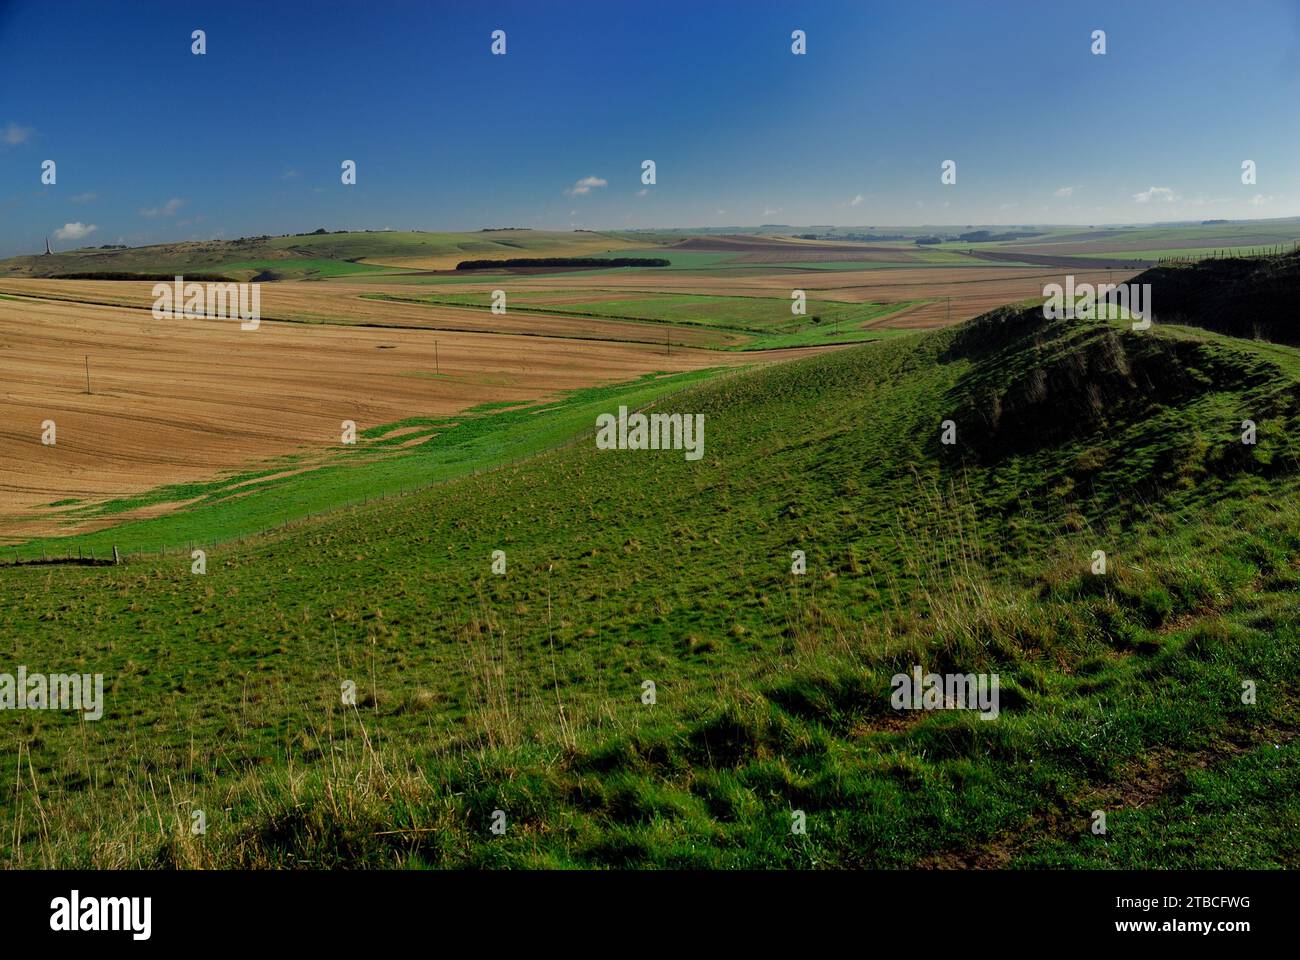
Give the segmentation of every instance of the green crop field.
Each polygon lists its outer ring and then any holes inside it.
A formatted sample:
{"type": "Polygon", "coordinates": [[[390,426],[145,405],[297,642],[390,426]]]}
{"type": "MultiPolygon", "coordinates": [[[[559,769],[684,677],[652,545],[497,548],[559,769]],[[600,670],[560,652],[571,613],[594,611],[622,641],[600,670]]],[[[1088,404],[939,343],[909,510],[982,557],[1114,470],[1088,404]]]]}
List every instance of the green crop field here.
{"type": "Polygon", "coordinates": [[[280,276],[309,278],[366,275],[393,269],[379,266],[328,259],[295,259],[291,258],[250,261],[237,261],[220,263],[215,269],[228,276],[244,279],[267,272],[280,276]]]}
{"type": "Polygon", "coordinates": [[[1173,258],[1192,260],[1224,256],[1247,257],[1266,255],[1278,252],[1275,246],[1263,247],[1253,244],[1234,244],[1214,247],[1173,247],[1117,252],[1105,252],[1091,253],[1086,256],[1102,260],[1132,260],[1136,259],[1153,261],[1173,258]]]}
{"type": "MultiPolygon", "coordinates": [[[[870,341],[897,335],[899,331],[874,329],[869,326],[904,309],[927,301],[919,300],[884,303],[853,304],[836,301],[806,300],[806,314],[794,315],[790,298],[719,296],[656,293],[634,294],[625,299],[599,299],[609,294],[588,290],[566,290],[561,303],[549,293],[516,293],[508,299],[509,311],[638,321],[669,326],[709,327],[749,334],[753,339],[735,349],[752,350],[870,341]],[[573,303],[585,295],[593,299],[573,303]]],[[[490,292],[442,293],[420,297],[392,294],[361,294],[364,299],[489,308],[492,301],[490,292]]]]}

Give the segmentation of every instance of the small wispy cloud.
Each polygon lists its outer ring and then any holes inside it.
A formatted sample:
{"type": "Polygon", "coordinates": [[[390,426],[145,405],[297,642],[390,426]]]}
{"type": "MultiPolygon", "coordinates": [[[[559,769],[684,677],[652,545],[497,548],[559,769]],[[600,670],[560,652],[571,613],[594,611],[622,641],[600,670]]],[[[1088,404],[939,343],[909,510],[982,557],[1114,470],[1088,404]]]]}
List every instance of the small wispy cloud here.
{"type": "Polygon", "coordinates": [[[853,198],[849,203],[849,207],[855,207],[860,206],[864,201],[864,197],[860,194],[856,194],[853,198]]]}
{"type": "Polygon", "coordinates": [[[1133,199],[1138,203],[1145,204],[1155,201],[1172,202],[1179,198],[1172,188],[1152,186],[1146,190],[1133,195],[1133,199]]]}
{"type": "Polygon", "coordinates": [[[762,215],[765,217],[771,216],[780,213],[782,210],[782,208],[777,208],[765,207],[762,215]]]}
{"type": "Polygon", "coordinates": [[[571,197],[588,195],[595,188],[602,188],[607,186],[607,180],[591,175],[578,180],[569,188],[564,191],[566,195],[571,197]]]}
{"type": "Polygon", "coordinates": [[[55,238],[62,240],[78,240],[83,238],[94,232],[97,228],[95,224],[87,225],[80,222],[65,223],[66,224],[55,231],[55,238]]]}
{"type": "Polygon", "coordinates": [[[143,217],[151,219],[174,216],[183,205],[185,201],[180,198],[171,198],[164,204],[158,207],[142,209],[138,213],[143,217]]]}
{"type": "Polygon", "coordinates": [[[1079,186],[1064,186],[1054,190],[1054,196],[1060,198],[1070,198],[1076,190],[1083,189],[1079,186]]]}
{"type": "Polygon", "coordinates": [[[1272,195],[1254,194],[1249,201],[1251,205],[1256,206],[1270,205],[1275,201],[1279,199],[1279,197],[1272,195]]]}
{"type": "Polygon", "coordinates": [[[284,171],[281,177],[282,179],[287,180],[293,179],[299,177],[299,170],[290,168],[284,171]]]}
{"type": "Polygon", "coordinates": [[[86,192],[84,193],[76,194],[69,198],[71,203],[88,203],[97,200],[97,194],[93,192],[86,192]]]}
{"type": "Polygon", "coordinates": [[[636,192],[636,197],[643,197],[648,196],[649,192],[648,188],[642,188],[636,192]]]}
{"type": "Polygon", "coordinates": [[[6,126],[0,129],[0,145],[7,147],[17,146],[27,141],[33,132],[32,128],[20,126],[13,122],[9,122],[6,126]]]}

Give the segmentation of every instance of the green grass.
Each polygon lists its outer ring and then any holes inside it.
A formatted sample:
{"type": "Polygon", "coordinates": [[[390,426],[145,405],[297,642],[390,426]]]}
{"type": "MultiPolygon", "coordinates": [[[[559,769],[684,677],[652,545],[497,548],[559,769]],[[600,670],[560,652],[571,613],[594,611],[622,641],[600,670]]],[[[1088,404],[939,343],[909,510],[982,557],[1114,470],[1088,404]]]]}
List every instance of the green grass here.
{"type": "Polygon", "coordinates": [[[519,231],[437,232],[388,231],[369,233],[344,233],[272,238],[266,244],[274,249],[308,252],[313,255],[337,260],[413,258],[463,254],[467,260],[483,254],[507,254],[522,256],[547,250],[559,244],[589,241],[596,246],[611,239],[610,235],[572,232],[523,230],[519,231]]]}
{"type": "Polygon", "coordinates": [[[1156,248],[1133,251],[1087,253],[1082,256],[1094,257],[1101,260],[1147,260],[1152,261],[1171,258],[1192,260],[1219,256],[1260,256],[1272,253],[1274,248],[1250,244],[1213,246],[1156,248]]]}
{"type": "MultiPolygon", "coordinates": [[[[551,303],[547,293],[518,293],[508,298],[508,309],[532,313],[643,322],[678,327],[706,327],[745,335],[752,339],[738,347],[718,341],[699,345],[746,350],[872,341],[899,334],[895,331],[871,329],[866,326],[925,300],[859,304],[808,299],[805,315],[792,315],[790,298],[697,295],[660,293],[630,294],[626,299],[610,300],[593,299],[582,303],[551,303]]],[[[478,291],[467,293],[441,293],[420,297],[392,294],[362,294],[362,298],[488,309],[491,304],[491,293],[478,291]]],[[[575,296],[598,295],[600,291],[564,291],[575,296]]]]}
{"type": "Polygon", "coordinates": [[[522,230],[455,233],[380,231],[315,234],[172,243],[106,251],[89,247],[43,256],[20,257],[0,262],[0,274],[33,275],[111,271],[155,274],[209,272],[224,270],[259,272],[269,269],[290,278],[343,276],[373,269],[376,275],[401,269],[348,263],[356,260],[460,256],[469,259],[486,255],[519,256],[535,253],[539,256],[556,247],[566,248],[578,243],[591,246],[594,252],[619,241],[614,235],[574,232],[522,230]]]}
{"type": "Polygon", "coordinates": [[[206,545],[249,536],[342,504],[386,497],[522,459],[565,442],[593,428],[596,415],[614,403],[636,409],[662,395],[719,374],[718,368],[687,373],[647,375],[632,382],[573,391],[552,400],[528,404],[487,404],[447,418],[413,417],[392,424],[359,425],[359,443],[306,457],[291,455],[213,481],[162,486],[138,495],[80,507],[62,514],[68,524],[121,516],[135,510],[161,504],[188,503],[184,507],[158,517],[123,522],[92,534],[37,539],[0,550],[0,559],[29,559],[80,551],[105,557],[115,545],[123,552],[187,551],[190,543],[206,545]]]}
{"type": "Polygon", "coordinates": [[[187,557],[145,558],[119,568],[10,568],[0,579],[10,661],[36,669],[104,672],[108,707],[96,724],[49,712],[5,716],[23,748],[0,755],[0,850],[7,866],[743,867],[1072,866],[1296,867],[1300,702],[1293,685],[1300,628],[1300,487],[1295,469],[1300,387],[1277,351],[1189,329],[1045,321],[1033,310],[1000,312],[953,329],[703,381],[658,409],[705,415],[705,458],[599,450],[590,441],[411,496],[315,519],[288,534],[210,553],[206,576],[191,575],[187,557]],[[1001,717],[989,723],[961,710],[897,714],[888,707],[890,676],[916,664],[939,671],[997,672],[1002,680],[1001,717]],[[1239,443],[1240,418],[1261,425],[1256,448],[1239,443]],[[1091,834],[1090,812],[1108,810],[1109,834],[1091,834]],[[807,551],[808,574],[790,576],[790,552],[807,551]],[[191,810],[207,812],[207,836],[189,834],[191,810]],[[942,420],[957,422],[958,444],[939,443],[942,420]],[[791,810],[807,813],[807,835],[790,834],[791,810]],[[339,704],[344,680],[357,683],[357,707],[339,704]],[[1104,577],[1088,570],[1098,548],[1111,560],[1104,577]],[[1256,682],[1258,703],[1240,703],[1242,679],[1256,682]],[[508,816],[504,837],[488,830],[495,809],[508,816]],[[504,577],[489,570],[496,549],[509,558],[504,577]],[[641,702],[644,680],[657,684],[656,704],[641,702]]]}
{"type": "MultiPolygon", "coordinates": [[[[667,271],[692,270],[714,270],[731,266],[737,254],[733,252],[678,250],[660,247],[652,247],[643,249],[631,249],[591,254],[593,258],[610,259],[621,257],[652,257],[670,260],[670,268],[644,268],[655,273],[667,271]]],[[[571,275],[586,273],[598,273],[593,271],[573,271],[571,275]]],[[[756,265],[736,263],[738,267],[751,267],[756,265]]]]}
{"type": "Polygon", "coordinates": [[[257,275],[267,270],[285,278],[345,277],[389,271],[393,268],[329,259],[269,259],[265,260],[238,261],[219,264],[215,269],[228,276],[257,275]]]}

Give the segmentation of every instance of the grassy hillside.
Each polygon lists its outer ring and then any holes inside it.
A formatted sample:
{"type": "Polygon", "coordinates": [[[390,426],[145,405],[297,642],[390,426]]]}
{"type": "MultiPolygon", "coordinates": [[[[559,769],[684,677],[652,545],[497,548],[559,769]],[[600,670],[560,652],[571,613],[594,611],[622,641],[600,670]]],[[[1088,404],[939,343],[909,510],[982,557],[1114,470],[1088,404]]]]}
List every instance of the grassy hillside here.
{"type": "Polygon", "coordinates": [[[1044,321],[1037,311],[1002,310],[952,330],[854,348],[702,384],[660,408],[706,416],[705,458],[598,450],[586,443],[410,497],[314,519],[288,536],[213,551],[201,577],[180,557],[109,568],[17,568],[0,577],[9,662],[34,670],[104,672],[107,707],[98,723],[46,711],[5,717],[21,747],[0,755],[0,848],[6,866],[915,866],[1268,866],[1300,864],[1300,701],[1293,686],[1300,619],[1300,514],[1296,462],[1300,399],[1293,351],[1184,328],[1044,321]],[[1001,675],[1001,715],[992,722],[962,710],[893,711],[889,678],[913,667],[1001,675]],[[1239,442],[1244,418],[1258,423],[1257,445],[1239,442]],[[356,682],[357,706],[340,705],[340,683],[356,682]],[[791,575],[791,551],[807,551],[807,574],[791,575]],[[207,835],[189,832],[194,809],[206,812],[207,835]],[[941,421],[955,421],[957,443],[940,444],[941,421]],[[1107,811],[1108,833],[1091,833],[1093,810],[1107,811]],[[1094,550],[1110,559],[1104,576],[1089,571],[1094,550]],[[791,834],[794,810],[806,813],[807,835],[791,834]],[[509,559],[504,577],[489,568],[496,549],[509,559]],[[1242,681],[1256,684],[1257,703],[1241,703],[1242,681]],[[490,832],[494,810],[506,814],[505,835],[490,832]]]}
{"type": "Polygon", "coordinates": [[[403,268],[450,269],[460,259],[517,257],[530,254],[574,255],[622,250],[635,245],[616,236],[582,231],[487,230],[468,233],[401,232],[397,231],[347,232],[173,243],[129,248],[84,248],[42,256],[15,257],[0,262],[0,277],[39,277],[96,272],[156,274],[216,273],[237,280],[309,279],[402,272],[403,268]]]}
{"type": "Polygon", "coordinates": [[[1151,284],[1152,302],[1157,319],[1196,326],[1240,337],[1260,339],[1300,347],[1300,322],[1296,317],[1296,299],[1300,286],[1300,250],[1283,256],[1238,256],[1156,267],[1143,273],[1134,282],[1151,284]]]}
{"type": "MultiPolygon", "coordinates": [[[[628,382],[576,390],[540,403],[492,403],[448,417],[408,417],[399,422],[363,427],[355,446],[340,446],[323,453],[286,455],[233,474],[208,481],[161,486],[137,495],[86,505],[66,501],[61,516],[71,525],[117,520],[98,532],[31,540],[0,551],[2,560],[28,561],[73,555],[99,559],[110,556],[115,547],[128,554],[147,552],[188,554],[192,544],[205,548],[257,534],[343,505],[390,497],[526,458],[589,433],[597,413],[622,404],[636,411],[662,397],[723,372],[717,368],[681,374],[653,374],[628,382]],[[181,506],[156,516],[150,509],[162,505],[181,506]]],[[[452,376],[427,373],[430,380],[452,376]]]]}

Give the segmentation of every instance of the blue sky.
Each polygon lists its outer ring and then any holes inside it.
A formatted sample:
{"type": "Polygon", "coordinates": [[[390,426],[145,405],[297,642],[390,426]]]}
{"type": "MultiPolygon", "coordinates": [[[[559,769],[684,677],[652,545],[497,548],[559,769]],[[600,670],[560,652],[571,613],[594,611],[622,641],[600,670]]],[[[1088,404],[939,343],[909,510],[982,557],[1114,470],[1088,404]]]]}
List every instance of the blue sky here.
{"type": "Polygon", "coordinates": [[[0,0],[0,256],[34,250],[48,233],[56,248],[348,228],[472,230],[487,226],[608,229],[657,226],[1095,223],[1300,215],[1300,1],[1125,0],[1121,2],[717,2],[713,0],[352,3],[0,0]],[[658,183],[641,194],[641,161],[655,159],[658,183]],[[340,184],[340,162],[357,161],[357,186],[340,184]],[[57,161],[57,184],[40,185],[41,160],[57,161]],[[490,33],[507,31],[507,55],[490,55],[490,33]],[[940,163],[957,161],[957,185],[940,184],[940,163]],[[191,31],[206,30],[207,55],[191,55],[191,31]],[[1089,52],[1094,29],[1107,31],[1106,56],[1089,52]],[[807,31],[807,54],[790,53],[793,29],[807,31]],[[1245,158],[1257,162],[1257,185],[1240,183],[1245,158]],[[604,182],[573,194],[574,184],[589,177],[604,182]]]}

